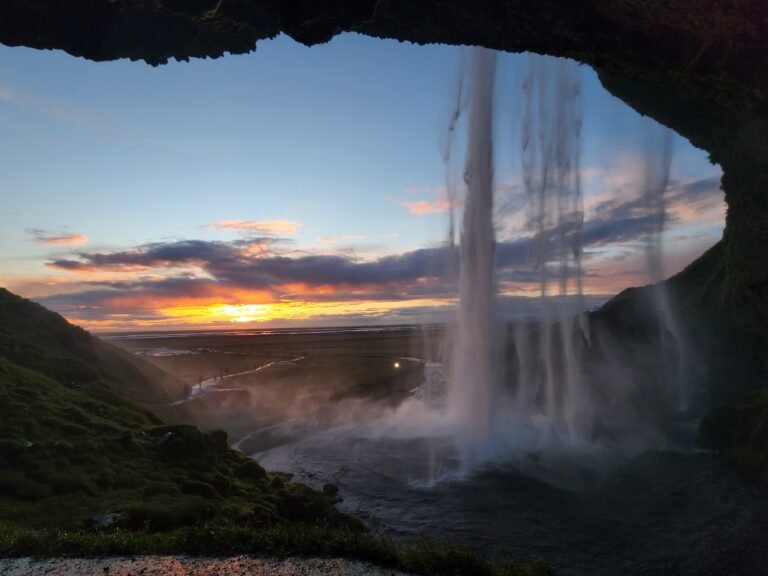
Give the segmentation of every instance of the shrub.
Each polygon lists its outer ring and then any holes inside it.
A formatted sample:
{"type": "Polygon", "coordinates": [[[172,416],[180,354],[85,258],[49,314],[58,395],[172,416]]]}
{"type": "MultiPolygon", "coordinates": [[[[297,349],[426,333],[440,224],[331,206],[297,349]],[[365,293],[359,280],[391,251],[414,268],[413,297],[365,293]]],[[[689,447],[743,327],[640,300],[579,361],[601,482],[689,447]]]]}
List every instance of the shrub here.
{"type": "Polygon", "coordinates": [[[181,489],[182,493],[196,495],[200,496],[207,499],[213,499],[220,495],[213,486],[204,482],[193,480],[188,480],[183,484],[181,489]]]}
{"type": "Polygon", "coordinates": [[[172,497],[125,506],[121,511],[126,516],[125,527],[131,529],[146,529],[154,531],[169,530],[185,526],[191,526],[210,517],[211,509],[203,499],[194,496],[192,497],[172,497]]]}
{"type": "MultiPolygon", "coordinates": [[[[255,460],[249,459],[245,459],[235,470],[235,475],[239,478],[246,480],[262,480],[266,478],[266,470],[258,464],[255,460]]],[[[280,483],[281,488],[283,484],[279,478],[275,477],[280,483]]]]}

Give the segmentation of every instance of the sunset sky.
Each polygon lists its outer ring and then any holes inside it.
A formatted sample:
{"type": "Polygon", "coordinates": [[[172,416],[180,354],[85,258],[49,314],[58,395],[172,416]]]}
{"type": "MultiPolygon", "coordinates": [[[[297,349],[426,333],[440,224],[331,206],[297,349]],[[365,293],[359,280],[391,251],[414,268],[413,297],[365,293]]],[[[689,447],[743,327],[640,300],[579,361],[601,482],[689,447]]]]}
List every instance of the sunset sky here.
{"type": "MultiPolygon", "coordinates": [[[[140,62],[93,63],[61,53],[0,46],[0,285],[62,313],[67,319],[97,331],[419,322],[446,319],[455,291],[444,280],[448,210],[461,211],[461,199],[453,207],[445,194],[445,168],[441,155],[456,90],[459,48],[413,45],[344,34],[326,45],[306,48],[283,36],[260,43],[255,54],[150,67],[140,62]]],[[[582,67],[584,129],[581,169],[585,198],[585,288],[592,306],[628,286],[648,283],[643,240],[648,230],[648,215],[637,207],[643,180],[643,118],[604,91],[590,68],[582,67]]],[[[524,314],[536,305],[527,234],[520,222],[519,111],[525,55],[503,55],[499,62],[496,168],[498,267],[502,290],[501,309],[508,316],[524,314]]],[[[725,217],[718,168],[680,136],[675,138],[665,237],[666,272],[675,273],[720,238],[725,217]]]]}

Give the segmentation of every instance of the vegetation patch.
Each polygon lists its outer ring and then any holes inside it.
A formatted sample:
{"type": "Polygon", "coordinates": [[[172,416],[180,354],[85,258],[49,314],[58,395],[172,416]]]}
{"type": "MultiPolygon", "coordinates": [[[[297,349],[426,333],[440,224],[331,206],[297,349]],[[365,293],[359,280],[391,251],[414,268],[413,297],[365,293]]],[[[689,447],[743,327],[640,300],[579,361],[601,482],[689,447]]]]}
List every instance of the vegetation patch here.
{"type": "Polygon", "coordinates": [[[228,448],[224,431],[205,433],[189,425],[161,426],[152,414],[125,401],[101,380],[86,388],[72,388],[0,357],[0,500],[0,520],[33,528],[54,527],[70,530],[84,527],[92,516],[108,512],[121,513],[121,527],[159,531],[211,520],[248,522],[257,525],[271,525],[283,520],[330,525],[362,530],[358,522],[334,510],[330,499],[306,487],[290,483],[276,482],[254,461],[228,448]]]}
{"type": "Polygon", "coordinates": [[[59,531],[22,529],[0,524],[0,556],[77,557],[120,555],[183,554],[195,556],[224,556],[242,554],[262,555],[283,558],[296,556],[341,557],[366,561],[379,565],[418,574],[443,574],[477,576],[554,576],[554,571],[542,562],[520,562],[510,561],[496,565],[490,563],[474,550],[464,546],[446,543],[438,543],[425,539],[410,545],[398,547],[388,540],[375,537],[366,532],[343,530],[328,527],[282,524],[262,529],[239,525],[213,525],[205,524],[159,533],[120,530],[106,531],[59,531]]]}
{"type": "Polygon", "coordinates": [[[370,535],[359,521],[334,509],[332,490],[327,494],[290,481],[290,475],[268,473],[255,461],[228,447],[227,434],[219,429],[206,433],[190,425],[166,425],[147,409],[126,399],[122,393],[132,385],[123,379],[117,387],[107,378],[115,366],[131,365],[133,377],[146,378],[150,372],[137,361],[101,348],[99,341],[44,308],[0,290],[0,556],[92,556],[124,554],[183,554],[198,555],[261,554],[281,557],[301,555],[356,558],[424,574],[495,574],[536,576],[550,573],[546,567],[535,564],[494,566],[468,547],[422,541],[402,548],[370,535]]]}

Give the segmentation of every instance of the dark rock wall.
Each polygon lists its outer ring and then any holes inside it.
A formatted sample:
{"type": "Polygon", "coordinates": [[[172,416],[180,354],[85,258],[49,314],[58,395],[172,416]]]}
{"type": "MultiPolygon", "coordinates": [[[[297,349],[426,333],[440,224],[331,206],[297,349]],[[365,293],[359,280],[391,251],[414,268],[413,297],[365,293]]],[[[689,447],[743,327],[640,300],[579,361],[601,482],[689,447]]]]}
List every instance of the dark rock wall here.
{"type": "Polygon", "coordinates": [[[142,59],[154,65],[171,58],[212,57],[254,50],[257,41],[284,32],[305,44],[323,43],[344,30],[421,43],[475,44],[507,51],[531,51],[575,58],[609,73],[646,80],[656,85],[680,85],[726,107],[743,111],[765,102],[768,89],[768,4],[760,0],[447,0],[328,0],[321,2],[310,0],[6,0],[0,3],[0,43],[58,49],[94,60],[123,58],[142,59]]]}

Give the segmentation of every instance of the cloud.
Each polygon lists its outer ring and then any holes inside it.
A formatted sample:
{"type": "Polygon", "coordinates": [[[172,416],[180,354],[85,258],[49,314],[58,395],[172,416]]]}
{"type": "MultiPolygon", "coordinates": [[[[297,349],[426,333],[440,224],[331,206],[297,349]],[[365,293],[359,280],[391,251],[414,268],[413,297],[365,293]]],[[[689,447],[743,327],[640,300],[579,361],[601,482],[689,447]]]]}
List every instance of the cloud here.
{"type": "Polygon", "coordinates": [[[76,246],[85,244],[89,241],[85,235],[77,233],[51,233],[41,229],[29,229],[27,232],[33,236],[32,241],[39,244],[50,245],[57,245],[76,246]]]}
{"type": "Polygon", "coordinates": [[[297,233],[302,224],[294,221],[284,220],[252,221],[254,220],[236,220],[221,220],[207,225],[206,228],[214,230],[222,230],[243,232],[249,234],[272,235],[292,235],[297,233]]]}
{"type": "Polygon", "coordinates": [[[255,238],[231,242],[188,240],[150,243],[128,250],[103,253],[95,252],[79,252],[76,259],[60,259],[46,263],[50,268],[76,272],[117,271],[134,271],[155,268],[175,268],[185,266],[196,266],[205,267],[206,263],[215,261],[226,262],[237,260],[248,260],[251,255],[269,253],[269,247],[275,243],[272,238],[255,238]]]}
{"type": "MultiPolygon", "coordinates": [[[[400,205],[406,207],[410,213],[417,215],[447,214],[451,209],[461,207],[464,203],[464,197],[466,193],[466,186],[461,186],[454,190],[455,198],[450,198],[447,186],[441,186],[433,190],[435,198],[431,200],[395,201],[400,205]]],[[[525,199],[517,184],[494,184],[494,193],[497,206],[496,210],[497,214],[508,213],[519,208],[524,203],[525,199]]],[[[426,192],[426,188],[411,187],[406,190],[410,193],[421,193],[426,192]]]]}
{"type": "MultiPolygon", "coordinates": [[[[407,208],[411,214],[422,216],[423,215],[444,214],[461,205],[463,203],[458,199],[449,197],[448,191],[446,186],[441,186],[433,190],[434,199],[428,200],[405,200],[403,201],[395,200],[396,203],[407,208]]],[[[411,194],[423,193],[428,190],[424,187],[408,187],[407,192],[411,194]]],[[[457,191],[461,196],[464,191],[457,191]]]]}
{"type": "Polygon", "coordinates": [[[0,102],[62,122],[71,123],[77,122],[83,119],[83,114],[72,106],[62,102],[19,91],[6,86],[0,85],[0,102]]]}
{"type": "MultiPolygon", "coordinates": [[[[429,316],[434,310],[433,304],[415,305],[423,301],[453,301],[456,296],[460,247],[441,245],[368,259],[353,253],[285,250],[292,240],[267,235],[227,241],[181,240],[148,243],[127,249],[110,251],[80,251],[67,258],[52,260],[47,266],[75,274],[71,287],[58,283],[55,294],[45,297],[45,303],[74,318],[100,322],[109,314],[135,315],[141,322],[159,322],[162,315],[179,308],[202,319],[206,306],[268,303],[272,306],[306,306],[329,316],[347,314],[349,310],[378,310],[376,317],[396,318],[398,312],[382,312],[388,304],[394,307],[411,306],[411,312],[402,312],[402,319],[409,314],[429,316]]],[[[658,216],[649,205],[627,186],[610,197],[602,196],[591,203],[591,208],[581,230],[584,283],[592,292],[607,294],[631,285],[647,282],[641,250],[636,247],[658,229],[658,216]]],[[[561,238],[572,238],[581,215],[574,212],[562,227],[551,226],[537,235],[523,225],[513,236],[497,242],[495,253],[497,276],[501,297],[536,296],[541,276],[556,280],[562,271],[556,262],[561,238]]],[[[668,215],[666,224],[679,232],[687,220],[686,211],[707,211],[723,204],[718,177],[672,183],[666,196],[668,215]]],[[[325,245],[359,238],[356,234],[317,238],[325,245]]],[[[575,272],[572,258],[566,269],[569,274],[575,272]]],[[[263,232],[267,229],[243,226],[243,229],[263,232]]],[[[518,191],[510,193],[511,202],[517,202],[518,191]]],[[[519,217],[521,208],[509,212],[519,217]]],[[[553,281],[550,289],[558,289],[553,281]]]]}
{"type": "Polygon", "coordinates": [[[456,203],[443,198],[439,198],[434,200],[406,201],[401,201],[397,203],[406,207],[411,214],[420,215],[443,214],[447,213],[452,208],[456,206],[456,203]]]}
{"type": "MultiPolygon", "coordinates": [[[[140,279],[132,283],[113,283],[110,288],[116,290],[154,292],[158,290],[180,294],[195,294],[203,280],[231,290],[265,290],[278,299],[297,292],[306,298],[325,298],[330,294],[344,293],[351,298],[375,298],[383,294],[405,298],[450,293],[455,287],[455,272],[458,268],[459,248],[444,246],[419,249],[372,259],[360,259],[355,254],[288,253],[278,250],[274,239],[266,237],[228,242],[193,240],[149,243],[132,249],[109,252],[80,252],[74,258],[53,260],[47,264],[52,268],[77,273],[143,271],[152,269],[161,274],[161,278],[140,279]],[[197,269],[195,277],[172,276],[179,269],[197,269]]],[[[543,261],[552,261],[556,255],[559,237],[571,235],[571,230],[551,228],[541,234],[498,242],[496,246],[496,264],[500,281],[528,283],[536,283],[542,271],[534,269],[534,255],[543,261]]],[[[581,232],[584,247],[599,247],[643,238],[654,227],[653,217],[620,203],[602,211],[605,216],[586,223],[581,232]]],[[[329,243],[356,237],[350,235],[322,239],[329,243]]]]}
{"type": "MultiPolygon", "coordinates": [[[[373,259],[362,259],[354,254],[290,253],[279,249],[279,239],[264,237],[225,242],[194,240],[149,243],[132,249],[109,252],[80,252],[74,258],[52,260],[48,264],[51,268],[78,273],[141,271],[152,269],[167,276],[180,269],[196,270],[197,275],[232,289],[269,291],[277,299],[293,293],[305,294],[307,298],[326,298],[330,293],[343,292],[349,295],[370,298],[379,293],[391,295],[393,290],[402,298],[444,293],[453,289],[454,278],[449,278],[458,269],[459,249],[442,246],[409,251],[373,259]]],[[[594,210],[594,217],[583,224],[580,240],[587,261],[591,250],[643,241],[658,228],[658,215],[640,199],[618,199],[602,201],[594,210]]],[[[496,244],[496,263],[500,282],[536,283],[542,271],[535,269],[537,263],[555,262],[562,239],[577,241],[575,224],[580,219],[575,216],[560,227],[552,226],[543,232],[501,241],[496,244]]],[[[716,179],[674,186],[669,200],[677,205],[694,198],[699,203],[711,202],[716,179]]],[[[187,285],[196,286],[200,280],[187,278],[168,280],[142,280],[138,285],[111,286],[115,289],[137,290],[172,289],[180,294],[187,285]]],[[[356,239],[356,235],[317,238],[325,243],[356,239]]]]}
{"type": "Polygon", "coordinates": [[[331,236],[320,236],[316,238],[317,242],[324,244],[334,244],[338,242],[343,242],[364,239],[365,237],[364,235],[354,234],[349,235],[331,236]]]}
{"type": "Polygon", "coordinates": [[[673,186],[668,192],[666,200],[668,211],[675,213],[682,220],[693,220],[714,212],[713,217],[723,221],[724,207],[724,194],[721,189],[721,177],[719,176],[699,179],[673,186]]]}

